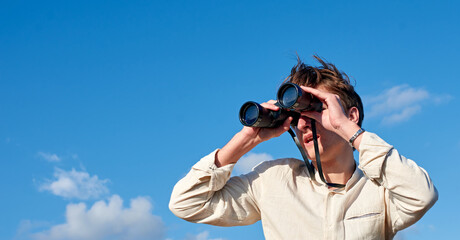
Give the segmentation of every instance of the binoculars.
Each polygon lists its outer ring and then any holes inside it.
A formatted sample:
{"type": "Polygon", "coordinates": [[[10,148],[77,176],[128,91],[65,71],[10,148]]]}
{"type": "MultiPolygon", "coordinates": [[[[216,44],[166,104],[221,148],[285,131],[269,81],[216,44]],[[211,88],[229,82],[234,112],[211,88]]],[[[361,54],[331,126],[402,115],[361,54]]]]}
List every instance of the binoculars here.
{"type": "Polygon", "coordinates": [[[292,125],[297,125],[298,120],[300,117],[300,112],[305,111],[313,111],[322,112],[322,102],[311,94],[303,91],[297,84],[287,82],[280,86],[277,93],[277,101],[276,105],[281,108],[277,111],[274,111],[263,107],[259,104],[253,101],[249,101],[243,104],[239,112],[239,117],[240,121],[244,126],[255,127],[273,128],[282,125],[289,116],[293,117],[292,125]]]}

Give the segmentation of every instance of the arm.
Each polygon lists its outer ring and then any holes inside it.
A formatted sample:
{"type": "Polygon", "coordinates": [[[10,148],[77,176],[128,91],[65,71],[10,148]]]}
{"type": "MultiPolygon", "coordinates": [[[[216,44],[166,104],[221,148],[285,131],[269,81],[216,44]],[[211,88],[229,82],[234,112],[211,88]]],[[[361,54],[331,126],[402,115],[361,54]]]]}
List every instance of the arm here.
{"type": "MultiPolygon", "coordinates": [[[[282,126],[274,129],[245,127],[230,140],[222,149],[218,150],[203,158],[193,166],[190,172],[176,184],[172,193],[169,206],[171,211],[177,216],[191,222],[205,223],[222,226],[245,225],[252,224],[260,219],[260,213],[257,202],[252,189],[253,183],[258,178],[258,174],[254,172],[243,176],[230,178],[231,172],[235,163],[239,160],[239,158],[248,152],[258,144],[280,135],[289,129],[292,118],[288,118],[282,126]]],[[[274,101],[262,104],[262,106],[277,111],[278,107],[273,105],[274,101]]]]}
{"type": "MultiPolygon", "coordinates": [[[[431,208],[436,201],[438,197],[437,191],[426,171],[417,165],[414,161],[407,159],[399,154],[397,150],[373,133],[365,132],[358,137],[352,144],[359,152],[359,167],[367,177],[374,181],[381,186],[388,190],[387,201],[390,219],[391,230],[395,232],[409,226],[414,223],[422,217],[426,211],[431,208]]],[[[350,108],[346,114],[341,104],[339,97],[333,94],[306,87],[301,87],[306,91],[311,93],[317,97],[326,105],[327,109],[320,113],[316,112],[306,112],[301,114],[315,119],[323,125],[327,129],[335,132],[347,141],[360,128],[357,124],[358,114],[355,108],[350,108]]]]}
{"type": "Polygon", "coordinates": [[[376,135],[372,133],[365,132],[362,137],[360,147],[359,159],[360,163],[359,167],[365,174],[369,178],[373,180],[388,190],[387,198],[389,207],[388,212],[390,219],[391,229],[394,233],[411,225],[420,219],[434,204],[438,198],[438,194],[427,172],[413,161],[399,154],[399,152],[376,135]]]}
{"type": "MultiPolygon", "coordinates": [[[[228,164],[235,163],[245,154],[259,144],[272,138],[279,136],[290,129],[290,122],[292,121],[292,117],[289,117],[283,124],[277,128],[261,128],[245,127],[238,133],[220,150],[217,153],[215,161],[216,166],[219,167],[224,166],[228,164]]],[[[278,111],[279,107],[275,105],[276,101],[272,100],[266,103],[262,103],[261,106],[271,110],[278,111]]]]}
{"type": "Polygon", "coordinates": [[[246,225],[254,223],[260,219],[260,213],[251,188],[252,182],[256,176],[248,177],[243,176],[230,178],[234,164],[229,164],[220,168],[214,164],[216,151],[203,158],[193,166],[190,172],[182,179],[177,183],[173,190],[169,206],[171,211],[177,216],[191,222],[204,223],[221,226],[225,226],[246,225]]]}

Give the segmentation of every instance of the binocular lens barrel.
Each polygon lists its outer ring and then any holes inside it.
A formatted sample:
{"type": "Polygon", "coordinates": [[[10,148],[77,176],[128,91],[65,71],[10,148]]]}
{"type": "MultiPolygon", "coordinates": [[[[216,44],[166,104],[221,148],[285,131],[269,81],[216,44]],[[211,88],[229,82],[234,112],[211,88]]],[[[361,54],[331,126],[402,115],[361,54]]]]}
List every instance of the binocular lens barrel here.
{"type": "Polygon", "coordinates": [[[280,87],[278,94],[278,100],[280,104],[281,105],[286,108],[290,108],[295,105],[297,101],[301,96],[302,92],[297,89],[295,85],[287,84],[280,87]]]}
{"type": "Polygon", "coordinates": [[[257,105],[255,104],[247,104],[243,111],[243,118],[242,118],[244,122],[243,124],[245,123],[250,126],[251,126],[256,123],[259,118],[259,109],[257,105]]]}
{"type": "Polygon", "coordinates": [[[261,127],[272,128],[277,127],[283,124],[286,119],[290,116],[292,116],[294,120],[292,122],[293,124],[297,124],[297,121],[300,115],[299,113],[289,111],[285,109],[281,108],[277,111],[270,110],[263,107],[259,104],[250,100],[249,102],[244,103],[240,109],[239,116],[240,121],[244,126],[255,127],[261,127]]]}
{"type": "Polygon", "coordinates": [[[244,126],[273,128],[282,125],[289,116],[293,116],[293,120],[290,125],[296,126],[300,116],[300,111],[315,111],[322,112],[322,102],[311,94],[303,91],[299,86],[293,83],[287,82],[280,87],[277,94],[278,102],[275,104],[281,108],[277,111],[270,110],[263,107],[258,103],[251,101],[244,103],[240,109],[239,116],[240,121],[244,126]]]}
{"type": "Polygon", "coordinates": [[[293,83],[287,82],[282,85],[279,89],[277,95],[278,101],[281,107],[296,111],[318,111],[318,112],[322,111],[322,103],[318,98],[314,97],[309,93],[304,92],[298,85],[293,83]]]}

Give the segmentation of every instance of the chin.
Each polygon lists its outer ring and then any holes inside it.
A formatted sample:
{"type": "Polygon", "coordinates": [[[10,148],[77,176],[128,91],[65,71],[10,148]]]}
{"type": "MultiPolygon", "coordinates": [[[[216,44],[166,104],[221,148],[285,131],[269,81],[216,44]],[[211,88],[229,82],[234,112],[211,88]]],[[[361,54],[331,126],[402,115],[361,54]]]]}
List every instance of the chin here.
{"type": "MultiPolygon", "coordinates": [[[[307,156],[310,160],[314,160],[314,161],[316,160],[316,156],[315,152],[314,147],[310,147],[312,148],[303,148],[307,150],[306,151],[307,156]]],[[[321,156],[321,151],[320,154],[321,156]]]]}

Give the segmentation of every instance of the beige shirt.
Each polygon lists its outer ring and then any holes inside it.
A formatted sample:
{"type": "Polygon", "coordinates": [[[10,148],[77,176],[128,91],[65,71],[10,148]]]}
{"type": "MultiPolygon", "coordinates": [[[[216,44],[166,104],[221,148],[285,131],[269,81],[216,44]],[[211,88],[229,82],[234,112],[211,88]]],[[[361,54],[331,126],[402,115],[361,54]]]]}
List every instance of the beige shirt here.
{"type": "Polygon", "coordinates": [[[310,176],[303,161],[295,159],[281,159],[261,163],[248,174],[236,177],[230,177],[234,164],[218,168],[214,165],[215,151],[203,158],[193,166],[190,172],[175,185],[170,202],[170,209],[175,215],[188,221],[223,226],[249,225],[261,219],[266,239],[392,239],[397,231],[411,225],[421,218],[424,214],[437,200],[437,191],[426,171],[420,167],[413,161],[399,155],[398,151],[374,134],[365,131],[361,140],[358,167],[343,189],[330,190],[320,179],[317,170],[314,176],[310,176]]]}

